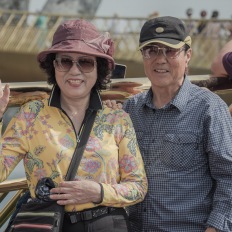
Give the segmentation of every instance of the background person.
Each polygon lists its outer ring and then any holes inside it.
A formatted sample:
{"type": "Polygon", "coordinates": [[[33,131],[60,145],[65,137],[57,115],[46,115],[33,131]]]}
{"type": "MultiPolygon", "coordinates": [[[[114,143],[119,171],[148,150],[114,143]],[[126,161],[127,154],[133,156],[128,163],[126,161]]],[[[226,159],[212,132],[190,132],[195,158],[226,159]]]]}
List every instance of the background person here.
{"type": "MultiPolygon", "coordinates": [[[[48,83],[54,85],[49,99],[32,101],[22,106],[19,112],[10,122],[0,141],[0,181],[4,181],[19,162],[23,159],[27,179],[31,197],[35,198],[35,186],[42,177],[52,177],[56,187],[51,190],[52,194],[50,198],[57,201],[61,205],[65,205],[66,212],[62,231],[128,231],[127,224],[127,217],[124,207],[137,203],[143,200],[147,190],[147,182],[142,160],[131,121],[127,113],[122,110],[113,110],[103,105],[97,91],[104,87],[107,76],[114,66],[113,51],[113,43],[108,33],[100,34],[92,24],[84,20],[69,20],[60,25],[54,34],[52,46],[48,49],[39,53],[37,57],[41,67],[48,75],[48,83]],[[91,111],[97,111],[97,115],[86,147],[74,181],[64,181],[72,156],[79,140],[80,133],[85,124],[85,117],[91,111]],[[92,215],[93,219],[87,221],[83,216],[87,214],[92,215]],[[78,220],[74,223],[70,220],[76,215],[78,220]]],[[[1,119],[9,100],[9,87],[7,84],[0,98],[0,117],[1,119]]]]}
{"type": "MultiPolygon", "coordinates": [[[[232,40],[231,40],[225,44],[218,54],[214,59],[211,65],[211,78],[216,77],[224,77],[228,78],[228,80],[224,80],[231,83],[232,81],[232,40]]],[[[229,109],[232,116],[232,104],[229,107],[229,109]]],[[[232,102],[232,100],[230,101],[232,102]]],[[[228,86],[228,83],[227,84],[228,86]]]]}
{"type": "Polygon", "coordinates": [[[206,36],[211,37],[209,38],[215,39],[219,37],[220,36],[221,24],[220,22],[217,22],[219,16],[219,12],[216,10],[212,12],[210,20],[207,25],[206,28],[206,36]]]}
{"type": "Polygon", "coordinates": [[[201,34],[204,30],[207,24],[206,20],[207,12],[204,10],[203,9],[200,13],[201,20],[199,22],[199,26],[198,24],[197,30],[198,34],[201,34]]]}
{"type": "Polygon", "coordinates": [[[193,9],[192,8],[188,8],[186,11],[187,21],[186,26],[189,33],[194,34],[196,29],[195,30],[196,26],[195,24],[196,24],[192,18],[193,13],[193,9]]]}
{"type": "Polygon", "coordinates": [[[228,41],[230,42],[227,42],[215,57],[212,62],[211,67],[212,77],[227,77],[231,79],[232,79],[232,40],[228,41]]]}
{"type": "Polygon", "coordinates": [[[143,58],[145,73],[151,83],[151,88],[147,91],[129,98],[124,104],[124,109],[130,114],[136,133],[139,145],[143,158],[148,179],[148,192],[144,201],[128,208],[133,232],[164,232],[211,232],[222,231],[227,232],[231,231],[232,219],[231,213],[232,203],[232,121],[226,104],[221,98],[207,89],[199,87],[191,83],[186,75],[192,52],[191,45],[191,38],[188,34],[185,24],[180,19],[168,16],[155,18],[147,21],[143,26],[140,33],[140,48],[143,58]]]}

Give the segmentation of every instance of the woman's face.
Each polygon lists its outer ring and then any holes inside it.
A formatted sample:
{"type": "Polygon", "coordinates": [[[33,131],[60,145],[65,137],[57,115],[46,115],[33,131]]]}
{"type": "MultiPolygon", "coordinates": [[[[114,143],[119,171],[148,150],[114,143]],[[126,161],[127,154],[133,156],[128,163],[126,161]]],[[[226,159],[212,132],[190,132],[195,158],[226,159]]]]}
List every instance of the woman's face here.
{"type": "Polygon", "coordinates": [[[96,57],[92,56],[75,53],[57,53],[56,58],[54,62],[55,74],[56,81],[61,91],[61,94],[68,98],[83,98],[90,95],[91,90],[95,84],[97,80],[97,66],[96,57]]]}

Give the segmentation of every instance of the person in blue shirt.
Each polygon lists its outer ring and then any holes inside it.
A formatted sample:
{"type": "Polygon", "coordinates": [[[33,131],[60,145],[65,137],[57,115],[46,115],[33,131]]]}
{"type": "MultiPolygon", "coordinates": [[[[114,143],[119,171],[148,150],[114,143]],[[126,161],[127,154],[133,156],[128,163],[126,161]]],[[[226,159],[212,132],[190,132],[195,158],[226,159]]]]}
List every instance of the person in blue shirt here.
{"type": "Polygon", "coordinates": [[[144,201],[134,206],[129,207],[129,216],[133,232],[213,232],[220,231],[227,232],[232,231],[232,120],[226,103],[217,95],[205,88],[198,87],[190,82],[187,75],[192,52],[191,45],[191,38],[188,34],[185,24],[178,18],[165,16],[148,20],[142,27],[140,34],[139,46],[143,59],[145,73],[151,83],[151,88],[147,91],[129,98],[123,105],[124,110],[129,113],[135,128],[139,145],[143,158],[148,179],[148,192],[144,201]]]}

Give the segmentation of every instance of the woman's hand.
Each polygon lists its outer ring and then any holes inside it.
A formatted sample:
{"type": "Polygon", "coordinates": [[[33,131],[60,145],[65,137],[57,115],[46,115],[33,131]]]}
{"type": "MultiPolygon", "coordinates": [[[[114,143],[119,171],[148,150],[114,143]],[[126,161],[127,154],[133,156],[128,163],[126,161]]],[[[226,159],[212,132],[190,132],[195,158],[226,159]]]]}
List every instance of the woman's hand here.
{"type": "Polygon", "coordinates": [[[1,79],[0,81],[0,118],[1,120],[8,104],[9,100],[10,92],[9,86],[10,85],[6,84],[3,90],[2,88],[1,79]]]}
{"type": "Polygon", "coordinates": [[[86,180],[81,180],[79,181],[69,181],[61,182],[58,187],[51,189],[51,193],[50,198],[53,200],[57,200],[57,203],[61,205],[80,204],[82,204],[92,202],[100,202],[101,200],[101,188],[100,184],[96,183],[97,182],[86,180]]]}

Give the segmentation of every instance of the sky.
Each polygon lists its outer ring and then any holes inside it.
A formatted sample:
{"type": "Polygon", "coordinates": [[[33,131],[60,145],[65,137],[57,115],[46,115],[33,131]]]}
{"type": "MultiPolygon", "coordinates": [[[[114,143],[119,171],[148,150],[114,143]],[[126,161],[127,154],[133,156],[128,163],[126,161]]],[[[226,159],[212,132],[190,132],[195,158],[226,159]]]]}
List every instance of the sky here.
{"type": "MultiPolygon", "coordinates": [[[[212,11],[217,10],[219,11],[219,19],[231,19],[232,13],[232,0],[102,0],[97,12],[97,16],[112,16],[116,14],[121,17],[147,17],[155,11],[158,11],[160,16],[168,16],[166,15],[182,18],[186,18],[186,11],[189,7],[193,9],[193,13],[192,17],[197,19],[200,15],[201,10],[207,10],[207,18],[210,18],[212,11]]],[[[39,11],[46,1],[47,0],[31,0],[29,7],[31,11],[39,11]]]]}

